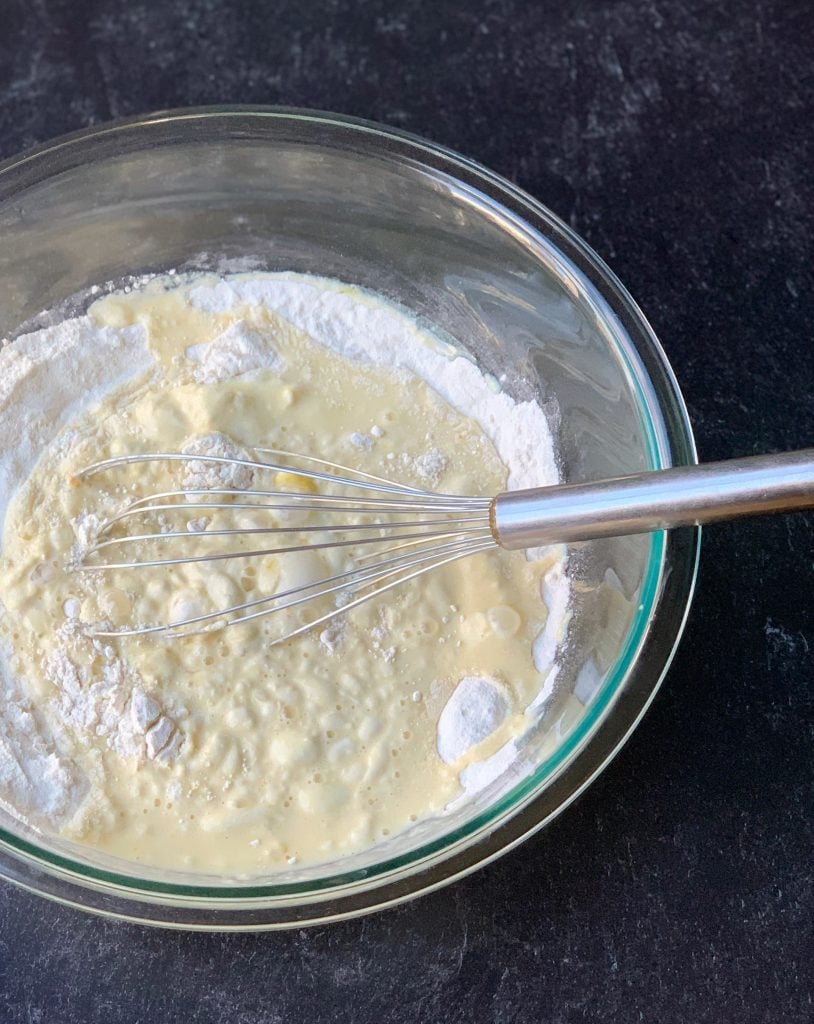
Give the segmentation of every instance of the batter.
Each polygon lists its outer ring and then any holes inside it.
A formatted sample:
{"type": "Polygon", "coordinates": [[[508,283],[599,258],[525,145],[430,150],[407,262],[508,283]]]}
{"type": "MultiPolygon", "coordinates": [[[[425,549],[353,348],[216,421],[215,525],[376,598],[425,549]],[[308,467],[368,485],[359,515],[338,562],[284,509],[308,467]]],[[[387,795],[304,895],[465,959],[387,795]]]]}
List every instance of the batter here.
{"type": "MultiPolygon", "coordinates": [[[[277,447],[317,456],[407,484],[452,493],[490,495],[506,487],[511,472],[482,426],[413,371],[338,352],[253,296],[251,282],[224,299],[223,282],[196,280],[170,288],[166,281],[103,298],[89,310],[94,329],[145,338],[150,365],[72,418],[46,449],[8,508],[4,525],[0,585],[7,664],[27,713],[39,721],[40,754],[69,779],[58,807],[12,809],[37,825],[109,853],[158,867],[247,874],[330,859],[370,846],[443,809],[461,793],[461,770],[490,756],[529,726],[525,710],[538,697],[545,677],[534,652],[562,626],[562,600],[553,624],[540,594],[562,568],[555,553],[528,560],[522,553],[490,552],[451,564],[342,615],[329,626],[271,648],[268,641],[306,620],[301,609],[201,636],[168,641],[153,637],[100,640],[87,634],[100,624],[127,626],[174,621],[331,575],[348,565],[344,552],[310,552],[173,567],[85,574],[71,571],[103,519],[121,510],[135,496],[190,487],[272,487],[307,493],[320,487],[288,473],[269,474],[199,462],[137,464],[77,480],[80,467],[111,456],[154,450],[261,458],[255,446],[277,447]],[[466,730],[466,706],[481,708],[480,726],[466,730]],[[437,729],[442,713],[458,722],[441,737],[437,729]]],[[[189,537],[160,548],[143,543],[130,556],[201,554],[219,547],[209,530],[270,525],[271,512],[185,510],[183,504],[148,524],[152,530],[186,529],[189,537]]],[[[315,303],[332,294],[353,303],[359,325],[374,329],[387,304],[334,283],[304,279],[315,303]]],[[[445,347],[416,330],[414,346],[445,347]]],[[[259,546],[253,537],[237,541],[249,549],[259,546]]],[[[463,362],[447,351],[446,363],[463,362]]]]}

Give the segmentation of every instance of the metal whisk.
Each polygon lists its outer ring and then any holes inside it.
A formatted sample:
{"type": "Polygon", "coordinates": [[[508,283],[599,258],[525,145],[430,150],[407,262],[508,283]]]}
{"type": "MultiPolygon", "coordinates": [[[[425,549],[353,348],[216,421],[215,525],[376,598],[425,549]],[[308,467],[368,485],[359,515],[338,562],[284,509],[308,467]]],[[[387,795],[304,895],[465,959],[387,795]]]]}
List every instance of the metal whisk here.
{"type": "Polygon", "coordinates": [[[328,487],[331,493],[304,493],[282,489],[188,488],[149,494],[132,501],[124,510],[100,524],[95,541],[84,553],[74,570],[100,572],[274,556],[314,550],[345,549],[352,561],[350,567],[329,576],[209,612],[151,626],[94,630],[92,635],[104,637],[159,635],[180,637],[269,616],[333,595],[335,607],[274,639],[280,644],[442,565],[497,547],[520,549],[633,534],[758,514],[814,508],[814,449],[656,471],[585,484],[574,484],[502,493],[493,498],[442,494],[407,486],[315,457],[257,447],[258,460],[178,453],[139,454],[106,459],[76,473],[77,480],[137,463],[197,461],[250,468],[256,473],[282,473],[328,487]],[[195,510],[319,514],[319,523],[217,529],[191,534],[187,528],[138,533],[117,531],[153,515],[179,515],[195,510]],[[274,545],[252,549],[213,550],[190,556],[105,561],[108,553],[141,542],[168,544],[191,536],[202,539],[271,535],[274,545]],[[295,534],[309,539],[291,545],[284,542],[295,534]]]}

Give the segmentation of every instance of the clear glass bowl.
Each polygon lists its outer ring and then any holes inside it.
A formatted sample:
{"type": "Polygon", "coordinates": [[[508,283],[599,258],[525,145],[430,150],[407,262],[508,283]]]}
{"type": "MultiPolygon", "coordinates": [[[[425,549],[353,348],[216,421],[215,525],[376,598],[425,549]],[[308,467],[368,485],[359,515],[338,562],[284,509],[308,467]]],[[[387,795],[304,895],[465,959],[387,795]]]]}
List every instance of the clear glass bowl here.
{"type": "MultiPolygon", "coordinates": [[[[563,475],[577,481],[696,461],[685,407],[663,350],[637,306],[609,269],[562,221],[515,186],[457,154],[401,132],[329,114],[268,108],[214,109],[166,112],[73,134],[0,166],[0,338],[48,323],[48,308],[82,309],[92,286],[128,275],[177,269],[290,270],[333,277],[383,293],[462,345],[516,397],[539,396],[557,425],[563,475]]],[[[39,893],[88,910],[155,924],[202,929],[256,929],[304,925],[369,912],[432,890],[488,862],[534,832],[570,803],[609,761],[642,716],[667,669],[685,621],[696,572],[700,532],[688,529],[658,535],[603,541],[572,549],[572,613],[555,695],[542,721],[531,731],[518,762],[469,804],[361,854],[330,864],[262,878],[217,877],[148,869],[33,831],[0,810],[0,873],[39,893]]]]}

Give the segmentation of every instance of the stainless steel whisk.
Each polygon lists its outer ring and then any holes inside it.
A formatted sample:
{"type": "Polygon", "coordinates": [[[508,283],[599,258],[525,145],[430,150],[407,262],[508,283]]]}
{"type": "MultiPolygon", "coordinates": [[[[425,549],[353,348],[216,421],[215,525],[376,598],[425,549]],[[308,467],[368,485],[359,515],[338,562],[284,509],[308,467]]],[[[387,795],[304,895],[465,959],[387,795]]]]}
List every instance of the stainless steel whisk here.
{"type": "Polygon", "coordinates": [[[95,572],[276,556],[312,550],[343,549],[352,556],[352,567],[320,579],[206,613],[156,625],[92,630],[92,635],[106,637],[157,635],[180,637],[273,615],[333,595],[337,606],[272,640],[280,644],[404,583],[448,563],[494,548],[520,549],[656,531],[680,526],[704,524],[743,516],[814,508],[814,449],[654,471],[584,484],[571,484],[502,493],[494,497],[458,496],[417,489],[325,460],[276,449],[255,448],[256,454],[282,462],[177,453],[138,454],[107,459],[88,466],[75,475],[77,480],[134,463],[198,461],[248,467],[259,473],[283,473],[335,489],[341,493],[304,493],[283,489],[194,488],[168,491],[141,496],[100,526],[95,540],[73,569],[95,572]],[[192,534],[186,529],[115,535],[115,531],[151,515],[177,514],[194,510],[319,513],[319,523],[208,530],[192,534]],[[275,545],[251,550],[212,550],[197,555],[100,562],[100,553],[142,542],[166,543],[192,536],[204,539],[267,534],[275,538],[275,545]],[[304,534],[310,541],[286,545],[278,540],[304,534]],[[362,522],[341,521],[352,516],[362,522]]]}

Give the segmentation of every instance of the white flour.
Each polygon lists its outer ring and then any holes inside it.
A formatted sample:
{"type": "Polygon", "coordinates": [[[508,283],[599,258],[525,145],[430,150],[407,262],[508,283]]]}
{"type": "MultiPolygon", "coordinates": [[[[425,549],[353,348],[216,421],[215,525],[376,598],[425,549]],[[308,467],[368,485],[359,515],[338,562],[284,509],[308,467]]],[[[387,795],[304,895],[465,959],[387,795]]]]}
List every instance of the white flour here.
{"type": "Polygon", "coordinates": [[[56,687],[60,719],[77,733],[104,737],[111,749],[124,757],[153,757],[163,761],[169,761],[183,744],[183,737],[170,717],[164,713],[158,703],[144,692],[138,674],[125,662],[115,657],[112,648],[94,642],[103,663],[101,668],[92,674],[75,663],[71,649],[77,638],[75,620],[69,619],[58,629],[61,645],[42,662],[45,677],[56,687]]]}
{"type": "Polygon", "coordinates": [[[394,308],[351,291],[337,282],[317,278],[312,285],[298,276],[281,274],[270,277],[239,277],[193,288],[190,297],[193,304],[204,311],[223,312],[241,304],[267,306],[321,344],[350,359],[410,371],[426,381],[447,402],[479,424],[509,470],[508,487],[516,489],[556,483],[558,478],[552,435],[545,415],[536,401],[517,402],[491,385],[474,363],[462,356],[453,358],[438,349],[438,341],[394,308]]]}
{"type": "Polygon", "coordinates": [[[145,333],[139,325],[117,330],[95,327],[86,315],[22,337],[0,350],[0,523],[4,520],[8,501],[30,473],[43,450],[70,420],[121,384],[146,371],[154,361],[146,346],[145,333]]]}
{"type": "Polygon", "coordinates": [[[186,351],[186,358],[199,365],[194,375],[197,382],[210,383],[232,379],[260,369],[278,369],[281,364],[280,358],[269,345],[267,337],[254,330],[244,321],[238,321],[210,343],[191,346],[186,351]]]}
{"type": "Polygon", "coordinates": [[[503,722],[509,710],[509,705],[497,680],[468,675],[461,680],[439,716],[437,746],[439,755],[445,763],[452,764],[465,754],[473,747],[493,733],[503,722]]]}
{"type": "MultiPolygon", "coordinates": [[[[253,468],[239,464],[210,462],[203,459],[195,459],[183,463],[182,488],[192,491],[219,488],[245,490],[251,487],[254,475],[253,468]]],[[[193,438],[183,446],[182,453],[186,455],[211,456],[217,458],[239,459],[250,460],[250,454],[221,433],[212,433],[193,438]]],[[[199,496],[191,494],[187,500],[197,500],[199,496]]]]}
{"type": "MultiPolygon", "coordinates": [[[[552,436],[543,410],[534,402],[517,402],[494,388],[468,358],[443,353],[434,338],[397,310],[334,282],[282,274],[271,277],[240,277],[195,286],[190,299],[199,309],[220,312],[241,304],[266,306],[322,344],[347,358],[408,371],[424,379],[446,401],[479,424],[507,467],[510,489],[555,483],[558,479],[552,436]]],[[[88,786],[66,753],[65,727],[81,740],[83,733],[99,735],[119,754],[170,760],[183,744],[183,733],[173,715],[145,692],[137,675],[107,649],[91,677],[72,661],[69,617],[61,649],[42,666],[54,690],[49,719],[33,706],[10,668],[10,658],[0,653],[0,802],[40,823],[58,823],[75,810],[88,786]]],[[[141,326],[99,329],[86,315],[25,336],[0,351],[0,525],[10,499],[25,480],[44,449],[76,415],[131,378],[144,374],[153,364],[141,326]]],[[[464,677],[440,717],[438,739],[439,755],[450,764],[503,722],[508,706],[495,681],[464,677]]],[[[211,343],[188,348],[198,382],[221,381],[280,364],[267,339],[239,321],[211,343]]],[[[541,695],[550,692],[568,601],[568,580],[562,575],[547,580],[548,623],[533,649],[537,668],[550,678],[542,681],[541,695]]],[[[225,480],[219,466],[191,460],[185,464],[185,487],[250,486],[251,469],[225,480]]],[[[413,457],[413,466],[431,488],[437,485],[446,467],[442,453],[431,450],[413,457]]],[[[213,435],[198,439],[187,449],[190,454],[233,454],[228,438],[213,435]]],[[[352,445],[372,446],[383,430],[375,425],[349,439],[352,445]]],[[[330,652],[341,641],[341,630],[323,632],[322,643],[330,652]]],[[[90,537],[96,524],[87,523],[90,537]]]]}
{"type": "MultiPolygon", "coordinates": [[[[0,673],[0,700],[2,704],[0,715],[0,806],[4,806],[13,814],[25,813],[39,826],[59,824],[78,806],[88,787],[70,759],[62,754],[58,740],[49,724],[42,717],[17,681],[6,670],[0,673]]],[[[5,661],[9,652],[3,652],[5,661]]]]}

